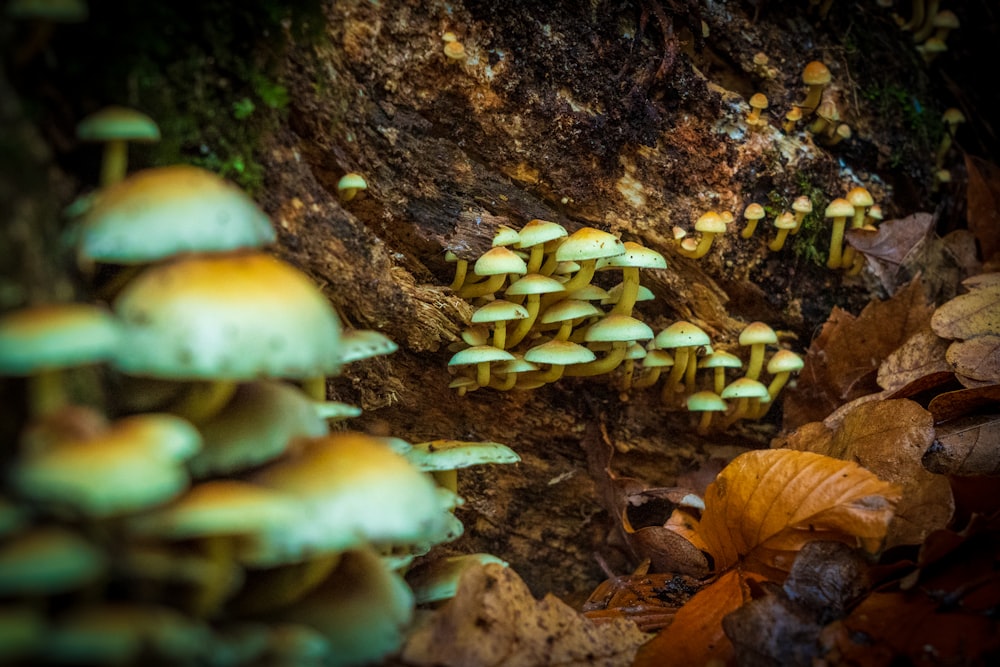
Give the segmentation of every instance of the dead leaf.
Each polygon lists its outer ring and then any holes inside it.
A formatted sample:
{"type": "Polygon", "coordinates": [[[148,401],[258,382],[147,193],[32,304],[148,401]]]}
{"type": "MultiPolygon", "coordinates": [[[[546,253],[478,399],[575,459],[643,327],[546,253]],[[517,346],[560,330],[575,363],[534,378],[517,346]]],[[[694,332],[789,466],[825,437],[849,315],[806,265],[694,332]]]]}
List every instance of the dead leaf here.
{"type": "Polygon", "coordinates": [[[468,568],[461,576],[456,596],[433,613],[427,621],[412,632],[402,651],[401,658],[406,664],[445,667],[483,667],[503,665],[507,667],[536,667],[540,665],[600,665],[609,667],[630,665],[637,649],[649,637],[632,622],[621,618],[594,622],[574,610],[551,594],[540,600],[534,599],[528,588],[512,569],[496,564],[468,568]]]}
{"type": "Polygon", "coordinates": [[[944,358],[949,343],[937,335],[928,327],[914,334],[884,360],[878,369],[877,384],[887,391],[899,392],[909,385],[919,387],[918,391],[937,385],[951,377],[951,370],[944,358]]]}
{"type": "Polygon", "coordinates": [[[620,576],[607,580],[598,586],[583,606],[584,616],[593,619],[622,617],[632,620],[644,632],[658,631],[672,622],[678,609],[703,587],[703,581],[679,574],[646,573],[620,576]]]}
{"type": "Polygon", "coordinates": [[[961,381],[965,378],[979,382],[984,382],[992,384],[1000,383],[1000,335],[981,335],[962,341],[953,342],[947,350],[945,358],[961,381]]]}
{"type": "Polygon", "coordinates": [[[934,313],[931,319],[931,326],[935,333],[943,338],[964,340],[982,335],[1000,335],[1000,285],[987,285],[973,288],[970,292],[958,296],[939,307],[934,313]]]}
{"type": "Polygon", "coordinates": [[[969,229],[956,229],[942,237],[943,249],[954,259],[964,278],[977,274],[983,269],[979,257],[975,236],[969,229]]]}
{"type": "Polygon", "coordinates": [[[877,371],[883,360],[916,333],[924,329],[934,307],[927,301],[920,278],[916,278],[889,300],[869,303],[857,318],[835,307],[818,336],[809,347],[795,392],[791,392],[784,401],[784,428],[791,429],[812,421],[820,421],[839,406],[864,395],[878,392],[877,371]]]}
{"type": "MultiPolygon", "coordinates": [[[[902,544],[918,544],[931,532],[944,527],[954,512],[954,502],[947,478],[928,472],[923,466],[922,458],[933,442],[935,434],[932,415],[913,401],[903,399],[866,402],[848,410],[825,444],[793,443],[796,447],[806,447],[835,458],[858,463],[885,481],[898,484],[902,492],[886,536],[886,547],[902,544]]],[[[809,432],[819,436],[814,426],[809,432]]]]}
{"type": "Polygon", "coordinates": [[[928,406],[928,410],[933,416],[935,423],[940,423],[970,414],[983,408],[994,410],[1000,405],[1000,384],[993,384],[979,388],[958,390],[939,394],[932,399],[928,406]]]}
{"type": "Polygon", "coordinates": [[[988,261],[1000,248],[1000,169],[992,163],[966,153],[965,162],[968,175],[967,196],[967,217],[968,227],[976,237],[979,243],[983,259],[988,261]]]}
{"type": "Polygon", "coordinates": [[[969,475],[1000,475],[1000,414],[989,415],[971,415],[947,422],[938,426],[936,440],[923,457],[923,463],[930,471],[940,474],[969,475]]]}
{"type": "Polygon", "coordinates": [[[773,449],[752,451],[736,457],[708,489],[703,513],[697,531],[713,558],[717,570],[729,568],[742,561],[742,566],[777,580],[782,579],[792,565],[795,553],[810,541],[821,539],[861,545],[874,552],[880,544],[900,494],[898,487],[882,481],[857,464],[809,452],[773,449]]]}
{"type": "Polygon", "coordinates": [[[846,237],[857,250],[868,256],[897,266],[902,264],[907,255],[911,253],[916,246],[927,238],[933,232],[934,220],[931,213],[919,212],[902,219],[890,220],[881,224],[875,233],[859,229],[847,230],[846,237]]]}
{"type": "Polygon", "coordinates": [[[729,662],[733,657],[733,647],[723,630],[722,623],[724,616],[737,609],[750,598],[749,589],[738,570],[728,570],[699,592],[680,608],[671,624],[639,649],[632,667],[659,667],[705,665],[712,661],[729,662]]]}

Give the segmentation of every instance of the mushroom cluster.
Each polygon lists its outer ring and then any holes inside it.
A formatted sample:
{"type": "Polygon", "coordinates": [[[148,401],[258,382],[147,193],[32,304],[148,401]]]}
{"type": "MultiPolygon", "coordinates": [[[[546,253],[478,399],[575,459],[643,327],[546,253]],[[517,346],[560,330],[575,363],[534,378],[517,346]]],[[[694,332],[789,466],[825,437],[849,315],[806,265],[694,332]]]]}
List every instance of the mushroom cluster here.
{"type": "Polygon", "coordinates": [[[502,444],[441,441],[418,444],[334,428],[330,422],[358,415],[358,408],[327,400],[326,377],[338,375],[344,364],[396,350],[395,343],[376,331],[345,331],[331,303],[306,274],[265,251],[275,234],[268,218],[245,193],[211,173],[188,165],[138,171],[99,190],[80,219],[74,237],[81,264],[114,274],[104,302],[25,306],[0,318],[0,374],[22,384],[30,416],[13,446],[0,491],[0,596],[4,625],[0,662],[22,664],[366,664],[397,650],[412,619],[416,597],[402,576],[415,558],[462,533],[455,470],[474,464],[517,462],[517,454],[502,444]],[[66,375],[99,366],[107,388],[107,411],[77,404],[66,375]]]}
{"type": "Polygon", "coordinates": [[[462,342],[455,345],[448,365],[460,372],[450,384],[461,394],[486,386],[497,390],[532,389],[565,376],[588,376],[609,373],[622,366],[628,379],[633,360],[645,355],[641,343],[654,337],[650,327],[632,315],[636,302],[653,296],[640,284],[639,269],[666,268],[662,255],[639,244],[620,241],[616,236],[587,226],[570,234],[558,223],[534,219],[518,230],[502,227],[494,237],[492,249],[477,258],[469,275],[468,262],[449,253],[449,259],[456,263],[456,274],[450,288],[477,306],[468,329],[462,333],[462,342]],[[615,272],[622,280],[606,290],[592,282],[597,272],[615,272]]]}

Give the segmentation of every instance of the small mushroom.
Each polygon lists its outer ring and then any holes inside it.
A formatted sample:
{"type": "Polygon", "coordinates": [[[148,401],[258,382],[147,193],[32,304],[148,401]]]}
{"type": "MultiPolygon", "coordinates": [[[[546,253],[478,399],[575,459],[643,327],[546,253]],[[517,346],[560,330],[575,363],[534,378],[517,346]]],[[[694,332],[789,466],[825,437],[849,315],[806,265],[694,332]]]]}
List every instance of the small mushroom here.
{"type": "Polygon", "coordinates": [[[727,231],[727,225],[721,216],[716,211],[708,211],[698,218],[695,224],[695,230],[701,233],[701,235],[694,250],[689,252],[682,243],[679,252],[683,255],[690,258],[697,259],[706,255],[712,244],[714,237],[727,231]]]}
{"type": "Polygon", "coordinates": [[[160,140],[160,129],[149,116],[136,110],[119,106],[109,106],[88,116],[79,123],[76,129],[77,138],[83,141],[104,142],[104,152],[101,171],[100,184],[104,187],[120,182],[125,178],[128,163],[127,146],[130,141],[152,143],[160,140]]]}
{"type": "Polygon", "coordinates": [[[696,430],[699,435],[707,435],[711,426],[712,416],[714,412],[723,412],[728,408],[725,402],[717,393],[710,391],[699,391],[690,395],[687,399],[687,407],[690,412],[700,412],[701,414],[696,430]]]}
{"type": "Polygon", "coordinates": [[[337,184],[338,195],[342,203],[346,203],[351,201],[356,197],[359,192],[367,189],[368,185],[364,177],[359,174],[354,172],[350,172],[341,177],[337,184]]]}
{"type": "Polygon", "coordinates": [[[813,211],[813,207],[812,202],[808,196],[802,195],[795,199],[791,206],[795,214],[796,227],[791,232],[792,235],[798,234],[802,227],[803,222],[806,216],[813,211]]]}
{"type": "Polygon", "coordinates": [[[793,213],[785,211],[775,219],[773,225],[776,230],[776,235],[768,245],[770,250],[776,252],[780,251],[783,247],[790,231],[796,228],[796,221],[793,213]]]}
{"type": "Polygon", "coordinates": [[[744,377],[755,380],[758,378],[763,366],[764,353],[767,345],[777,343],[777,336],[773,329],[764,322],[756,321],[747,325],[739,335],[739,345],[750,347],[750,355],[744,377]]]}
{"type": "Polygon", "coordinates": [[[813,113],[818,106],[824,89],[830,83],[832,76],[829,70],[825,64],[819,61],[810,61],[804,68],[802,74],[802,80],[808,87],[807,97],[802,103],[798,105],[802,110],[803,114],[808,115],[813,113]]]}
{"type": "Polygon", "coordinates": [[[752,237],[759,222],[765,215],[765,209],[758,203],[751,203],[745,209],[743,215],[747,222],[741,233],[742,238],[747,239],[752,237]]]}
{"type": "Polygon", "coordinates": [[[831,242],[827,266],[831,269],[840,269],[842,264],[844,230],[847,218],[854,216],[854,208],[846,199],[836,198],[825,209],[825,217],[832,220],[831,242]]]}

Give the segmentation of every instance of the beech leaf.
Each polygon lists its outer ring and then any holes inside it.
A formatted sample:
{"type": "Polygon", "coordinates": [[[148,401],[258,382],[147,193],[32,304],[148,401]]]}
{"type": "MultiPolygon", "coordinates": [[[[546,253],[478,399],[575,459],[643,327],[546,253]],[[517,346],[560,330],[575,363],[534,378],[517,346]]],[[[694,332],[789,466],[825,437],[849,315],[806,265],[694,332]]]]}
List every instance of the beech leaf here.
{"type": "Polygon", "coordinates": [[[551,594],[539,601],[534,598],[527,586],[513,570],[498,564],[469,567],[461,576],[456,596],[433,613],[429,620],[412,632],[403,649],[401,657],[406,664],[446,667],[466,667],[558,665],[596,665],[625,667],[631,663],[639,645],[649,637],[632,622],[623,618],[607,619],[597,623],[580,614],[551,594]]]}
{"type": "Polygon", "coordinates": [[[990,335],[977,336],[966,340],[952,343],[947,349],[945,358],[961,381],[965,378],[979,382],[994,383],[1000,383],[1000,335],[990,335]]]}
{"type": "Polygon", "coordinates": [[[970,414],[983,408],[996,409],[1000,404],[1000,384],[991,384],[983,387],[946,392],[937,395],[929,402],[928,409],[933,416],[936,424],[970,414]]]}
{"type": "Polygon", "coordinates": [[[931,319],[931,326],[935,333],[943,338],[956,339],[967,339],[981,335],[1000,335],[1000,285],[987,283],[975,286],[970,292],[958,296],[945,303],[936,310],[931,319]]]}
{"type": "Polygon", "coordinates": [[[918,392],[941,383],[951,378],[951,368],[944,359],[949,343],[935,334],[928,327],[912,335],[907,341],[888,356],[878,369],[877,384],[887,391],[897,392],[896,397],[909,386],[918,392]]]}
{"type": "Polygon", "coordinates": [[[937,427],[937,438],[932,446],[926,453],[923,460],[926,467],[933,472],[941,474],[968,475],[1000,475],[1000,415],[990,415],[972,415],[947,422],[937,427]]]}
{"type": "Polygon", "coordinates": [[[809,541],[822,539],[863,546],[873,552],[881,543],[900,494],[898,487],[883,481],[857,464],[817,454],[783,449],[749,451],[735,458],[709,487],[698,531],[718,570],[729,568],[744,560],[745,566],[774,578],[781,578],[791,566],[796,552],[809,541]]]}

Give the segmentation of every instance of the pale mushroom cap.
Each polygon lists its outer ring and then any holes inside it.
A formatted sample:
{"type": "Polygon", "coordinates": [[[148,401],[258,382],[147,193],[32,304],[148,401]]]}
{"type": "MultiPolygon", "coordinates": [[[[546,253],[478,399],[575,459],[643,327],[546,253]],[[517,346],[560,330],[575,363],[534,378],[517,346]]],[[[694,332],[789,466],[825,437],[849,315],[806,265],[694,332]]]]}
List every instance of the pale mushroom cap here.
{"type": "Polygon", "coordinates": [[[341,332],[340,345],[340,361],[344,364],[377,356],[393,353],[398,349],[398,345],[388,337],[378,331],[363,329],[349,329],[341,332]]]}
{"type": "Polygon", "coordinates": [[[525,262],[512,251],[504,246],[497,246],[486,252],[478,258],[474,265],[474,274],[482,276],[489,276],[501,274],[527,274],[527,267],[525,262]]]}
{"type": "Polygon", "coordinates": [[[331,551],[354,548],[363,544],[410,544],[422,542],[438,532],[446,514],[432,478],[419,471],[405,458],[377,439],[357,432],[340,432],[305,442],[301,453],[297,456],[271,464],[253,476],[250,481],[290,495],[305,507],[302,520],[286,534],[290,550],[304,549],[311,540],[320,548],[331,551]]]}
{"type": "Polygon", "coordinates": [[[544,324],[548,324],[586,317],[590,317],[602,314],[602,311],[588,301],[584,301],[573,299],[564,299],[547,308],[540,318],[540,322],[544,324]]]}
{"type": "Polygon", "coordinates": [[[79,231],[78,255],[87,260],[125,264],[144,263],[185,252],[212,252],[264,246],[274,242],[276,235],[269,219],[249,196],[233,184],[202,168],[184,165],[176,165],[142,170],[100,192],[95,203],[83,217],[79,231]]]}
{"type": "Polygon", "coordinates": [[[11,483],[18,494],[57,509],[100,518],[136,511],[162,503],[181,493],[188,486],[188,476],[183,461],[193,455],[201,445],[201,436],[191,424],[173,415],[148,413],[120,419],[104,431],[88,437],[52,442],[42,451],[28,453],[15,462],[11,474],[11,483]]]}
{"type": "Polygon", "coordinates": [[[302,437],[317,437],[328,433],[329,427],[312,400],[296,387],[284,382],[266,380],[241,384],[223,409],[199,427],[204,439],[203,448],[193,456],[188,465],[195,477],[239,472],[273,459],[284,453],[294,438],[302,437]]]}
{"type": "Polygon", "coordinates": [[[671,355],[667,351],[656,349],[648,350],[646,355],[643,359],[643,366],[648,368],[659,367],[670,367],[674,365],[674,361],[671,355]]]}
{"type": "Polygon", "coordinates": [[[428,471],[452,470],[486,464],[510,464],[520,462],[520,456],[506,445],[490,441],[476,442],[449,440],[437,440],[414,444],[412,449],[404,455],[418,470],[428,471]]]}
{"type": "Polygon", "coordinates": [[[743,364],[741,359],[737,356],[723,350],[717,350],[700,360],[698,364],[698,368],[715,368],[719,367],[726,368],[741,368],[743,364]]]}
{"type": "Polygon", "coordinates": [[[351,190],[366,190],[368,186],[367,182],[361,174],[350,172],[341,177],[338,182],[337,187],[338,191],[351,190]]]}
{"type": "Polygon", "coordinates": [[[751,203],[744,209],[743,217],[749,220],[759,220],[765,216],[765,210],[763,206],[758,203],[751,203]]]}
{"type": "Polygon", "coordinates": [[[749,106],[753,108],[760,109],[766,109],[768,106],[768,98],[763,93],[759,93],[759,92],[752,95],[749,100],[749,106]]]}
{"type": "Polygon", "coordinates": [[[954,124],[965,122],[966,119],[963,113],[958,108],[950,107],[943,112],[942,119],[945,123],[954,124]]]}
{"type": "Polygon", "coordinates": [[[851,189],[846,196],[847,201],[855,208],[865,208],[874,204],[873,198],[869,191],[863,187],[858,186],[851,189]]]}
{"type": "Polygon", "coordinates": [[[843,198],[836,198],[826,207],[824,215],[828,218],[841,217],[849,217],[853,215],[854,209],[850,202],[843,198]]]}
{"type": "Polygon", "coordinates": [[[800,120],[802,117],[802,113],[800,107],[794,106],[785,114],[786,120],[794,122],[800,120]]]}
{"type": "Polygon", "coordinates": [[[610,295],[610,290],[606,290],[594,284],[589,284],[579,289],[574,291],[567,295],[567,299],[590,301],[601,301],[603,304],[610,295]]]}
{"type": "Polygon", "coordinates": [[[551,241],[558,238],[566,237],[568,234],[567,230],[557,223],[539,219],[533,219],[524,225],[519,232],[519,241],[516,247],[525,248],[551,241]]]}
{"type": "Polygon", "coordinates": [[[663,269],[667,267],[666,261],[662,255],[654,250],[633,242],[624,242],[625,253],[620,254],[598,260],[598,268],[621,267],[629,267],[663,269]]]}
{"type": "Polygon", "coordinates": [[[471,318],[471,323],[487,323],[503,321],[508,321],[527,318],[529,314],[527,310],[522,306],[506,300],[498,299],[486,304],[475,311],[471,318]]]}
{"type": "Polygon", "coordinates": [[[448,366],[454,366],[467,365],[488,362],[509,361],[515,359],[511,353],[489,345],[479,345],[464,349],[453,355],[449,361],[448,366]]]}
{"type": "Polygon", "coordinates": [[[602,318],[587,329],[585,336],[586,342],[614,342],[647,340],[654,337],[654,332],[647,324],[633,317],[621,314],[612,313],[602,318]]]}
{"type": "Polygon", "coordinates": [[[792,205],[792,209],[797,212],[806,213],[810,213],[813,209],[812,203],[809,197],[805,195],[802,195],[795,199],[792,205]]]}
{"type": "Polygon", "coordinates": [[[492,242],[492,247],[503,246],[518,246],[520,239],[518,231],[506,225],[500,225],[494,235],[492,242]]]}
{"type": "Polygon", "coordinates": [[[560,245],[556,252],[556,260],[561,261],[580,261],[617,255],[625,252],[624,244],[616,237],[609,233],[589,227],[584,227],[569,235],[560,245]]]}
{"type": "Polygon", "coordinates": [[[757,344],[773,344],[777,342],[777,336],[773,329],[765,323],[756,321],[747,325],[742,331],[739,336],[739,344],[745,346],[757,344]]]}
{"type": "Polygon", "coordinates": [[[114,310],[121,320],[124,334],[114,362],[118,369],[129,374],[180,379],[211,379],[250,380],[263,377],[304,378],[336,374],[341,366],[340,319],[326,298],[303,272],[261,252],[218,256],[193,256],[147,269],[129,284],[114,303],[114,310]]]}
{"type": "Polygon", "coordinates": [[[793,213],[785,211],[775,219],[773,225],[777,229],[794,229],[797,225],[794,215],[793,213]]]}
{"type": "Polygon", "coordinates": [[[747,378],[738,378],[724,388],[720,396],[722,399],[743,398],[761,398],[769,396],[766,386],[758,381],[747,378]]]}
{"type": "Polygon", "coordinates": [[[867,213],[868,217],[879,221],[883,220],[883,215],[881,207],[877,203],[868,209],[867,213]]]}
{"type": "Polygon", "coordinates": [[[596,356],[591,350],[579,344],[568,341],[553,340],[532,348],[525,353],[524,359],[533,363],[545,364],[566,365],[585,363],[596,360],[596,356]]]}
{"type": "Polygon", "coordinates": [[[110,106],[86,116],[77,126],[76,130],[77,138],[83,141],[99,142],[113,140],[119,140],[153,142],[160,140],[160,131],[157,125],[148,115],[136,110],[121,106],[110,106]]]}
{"type": "Polygon", "coordinates": [[[461,575],[470,567],[491,564],[507,567],[508,563],[497,557],[486,553],[474,553],[443,557],[430,561],[426,561],[406,572],[406,580],[414,592],[416,605],[453,598],[456,593],[461,575]]]}
{"type": "Polygon", "coordinates": [[[727,229],[726,223],[722,217],[715,211],[708,211],[700,216],[695,223],[695,230],[704,233],[714,233],[716,234],[725,233],[727,229]]]}
{"type": "Polygon", "coordinates": [[[713,392],[709,391],[699,391],[690,395],[686,400],[688,411],[725,411],[727,406],[721,397],[713,392]]]}
{"type": "Polygon", "coordinates": [[[798,372],[803,368],[804,362],[800,356],[791,351],[782,349],[777,351],[768,362],[767,367],[767,372],[772,375],[783,372],[798,372]]]}
{"type": "Polygon", "coordinates": [[[107,557],[93,545],[76,534],[62,528],[51,526],[35,528],[5,540],[0,547],[0,596],[6,598],[25,595],[50,595],[74,590],[94,581],[105,571],[107,557]]]}
{"type": "Polygon", "coordinates": [[[521,373],[533,371],[538,369],[537,365],[527,361],[515,354],[515,359],[505,362],[500,363],[495,367],[496,373],[521,373]]]}
{"type": "MultiPolygon", "coordinates": [[[[606,292],[606,296],[600,301],[604,305],[616,304],[620,299],[624,287],[624,283],[618,283],[606,292]]],[[[654,300],[656,295],[647,287],[639,284],[636,297],[636,302],[654,300]]]]}
{"type": "Polygon", "coordinates": [[[564,291],[562,283],[548,276],[535,273],[525,275],[514,282],[508,287],[505,293],[509,296],[527,295],[534,294],[554,293],[564,291]]]}
{"type": "Polygon", "coordinates": [[[677,321],[669,326],[656,335],[655,340],[657,347],[666,349],[682,347],[709,345],[711,340],[707,333],[692,323],[685,321],[677,321]]]}
{"type": "Polygon", "coordinates": [[[114,317],[103,308],[88,304],[59,304],[27,307],[9,313],[0,318],[0,375],[27,375],[41,370],[62,368],[103,362],[109,360],[120,340],[120,329],[114,317]]]}
{"type": "Polygon", "coordinates": [[[831,73],[825,64],[819,61],[812,61],[807,64],[803,70],[802,75],[802,81],[808,85],[824,85],[830,82],[831,78],[831,73]]]}

